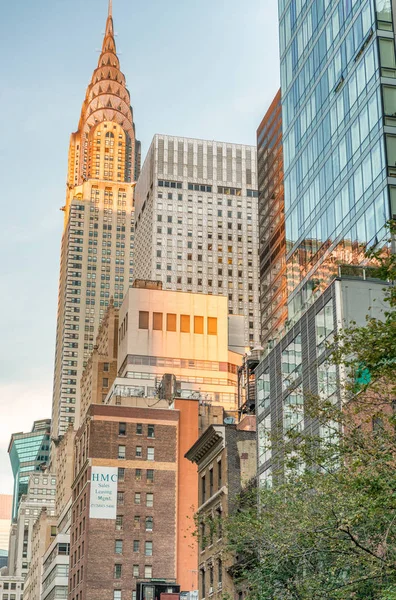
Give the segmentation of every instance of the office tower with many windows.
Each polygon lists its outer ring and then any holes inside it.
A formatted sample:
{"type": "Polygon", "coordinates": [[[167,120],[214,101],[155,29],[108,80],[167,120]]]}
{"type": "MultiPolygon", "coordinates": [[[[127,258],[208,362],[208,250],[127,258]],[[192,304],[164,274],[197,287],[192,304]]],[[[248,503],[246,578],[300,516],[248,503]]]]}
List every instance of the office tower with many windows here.
{"type": "Polygon", "coordinates": [[[287,305],[286,264],[285,260],[286,250],[284,215],[283,159],[282,136],[281,94],[278,90],[257,131],[258,186],[259,196],[258,203],[259,235],[260,275],[261,342],[263,346],[268,342],[275,339],[282,333],[287,316],[287,305]]]}
{"type": "Polygon", "coordinates": [[[137,279],[162,280],[164,289],[196,292],[228,296],[228,313],[245,315],[245,346],[253,346],[259,342],[258,249],[256,153],[255,147],[162,135],[155,135],[136,186],[135,203],[136,226],[135,255],[135,271],[137,279]]]}
{"type": "Polygon", "coordinates": [[[116,308],[122,301],[124,293],[132,279],[133,265],[132,257],[134,230],[133,205],[133,188],[140,162],[140,145],[135,139],[135,131],[129,93],[126,87],[125,77],[121,71],[115,45],[111,2],[99,61],[86,92],[77,132],[72,134],[70,144],[64,226],[62,241],[53,401],[53,435],[57,439],[79,415],[79,382],[86,362],[93,349],[95,339],[101,319],[112,295],[116,308]]]}
{"type": "Polygon", "coordinates": [[[295,320],[327,287],[336,274],[338,263],[362,263],[366,244],[376,244],[384,238],[384,225],[390,215],[396,213],[396,72],[394,22],[390,0],[315,0],[309,3],[301,0],[279,0],[285,203],[289,319],[295,320]]]}

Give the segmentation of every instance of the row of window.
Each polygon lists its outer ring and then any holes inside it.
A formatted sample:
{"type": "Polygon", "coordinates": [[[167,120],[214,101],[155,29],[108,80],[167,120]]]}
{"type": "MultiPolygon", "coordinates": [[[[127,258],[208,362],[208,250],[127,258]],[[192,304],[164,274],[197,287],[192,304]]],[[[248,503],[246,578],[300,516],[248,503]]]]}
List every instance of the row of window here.
{"type": "MultiPolygon", "coordinates": [[[[119,436],[126,436],[127,434],[127,423],[121,422],[119,424],[119,436]]],[[[150,438],[155,438],[155,426],[152,424],[148,424],[147,427],[147,437],[150,438]]],[[[143,424],[141,423],[136,423],[136,435],[143,435],[143,424]]]]}
{"type": "MultiPolygon", "coordinates": [[[[149,482],[153,482],[154,480],[154,469],[147,469],[146,472],[146,481],[149,482]]],[[[135,469],[135,480],[137,481],[141,481],[143,473],[142,469],[135,469]]],[[[125,481],[125,469],[122,469],[122,479],[120,479],[120,468],[119,470],[119,474],[118,481],[125,481]]],[[[120,504],[120,501],[121,495],[123,499],[123,496],[124,492],[118,492],[118,500],[120,504]]]]}
{"type": "MultiPolygon", "coordinates": [[[[144,499],[146,500],[145,505],[148,507],[153,507],[154,503],[154,494],[149,492],[148,492],[146,493],[145,494],[146,498],[144,499]]],[[[142,505],[143,496],[143,492],[135,492],[134,495],[134,504],[137,505],[142,505]]],[[[122,530],[123,528],[123,515],[118,515],[116,518],[116,530],[122,530]]]]}
{"type": "MultiPolygon", "coordinates": [[[[191,333],[191,315],[179,315],[179,331],[183,333],[191,333]]],[[[193,332],[196,334],[204,334],[204,316],[193,316],[193,332]]],[[[166,315],[166,331],[173,332],[177,332],[177,315],[168,313],[166,315]]],[[[163,313],[158,313],[154,312],[152,315],[152,329],[163,331],[163,313]]],[[[139,311],[139,329],[149,329],[150,313],[146,311],[139,311]]],[[[209,335],[217,335],[217,317],[207,317],[207,326],[206,333],[209,335]]]]}
{"type": "MultiPolygon", "coordinates": [[[[217,186],[217,193],[219,194],[241,196],[242,192],[241,188],[227,187],[221,186],[217,186]]],[[[211,193],[212,191],[212,185],[200,184],[189,182],[187,186],[189,190],[211,193]]],[[[158,180],[158,186],[176,189],[182,189],[182,182],[167,181],[163,180],[158,180]]],[[[248,189],[246,194],[250,197],[258,197],[258,193],[256,190],[248,189]]]]}
{"type": "MultiPolygon", "coordinates": [[[[124,445],[119,445],[118,448],[118,459],[123,460],[127,459],[126,458],[126,446],[124,445]]],[[[148,447],[147,450],[147,457],[146,455],[147,460],[153,461],[155,460],[154,456],[155,456],[154,448],[152,447],[148,447]]],[[[143,451],[142,446],[136,446],[135,451],[135,458],[142,458],[143,456],[143,451]]]]}
{"type": "MultiPolygon", "coordinates": [[[[123,572],[121,563],[114,566],[114,578],[119,580],[122,576],[123,572]]],[[[144,579],[152,579],[152,565],[144,565],[144,579]]],[[[140,567],[138,564],[134,564],[132,570],[132,574],[134,578],[140,577],[140,567]]],[[[121,590],[114,590],[114,597],[113,595],[114,600],[121,600],[122,594],[121,590]]],[[[135,594],[135,592],[132,593],[135,594]]]]}

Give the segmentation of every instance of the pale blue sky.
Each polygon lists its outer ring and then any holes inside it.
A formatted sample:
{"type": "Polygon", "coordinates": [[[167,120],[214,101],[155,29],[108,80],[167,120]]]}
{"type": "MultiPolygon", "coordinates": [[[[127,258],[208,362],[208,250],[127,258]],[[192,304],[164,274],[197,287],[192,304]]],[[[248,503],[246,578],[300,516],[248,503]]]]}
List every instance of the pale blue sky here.
{"type": "MultiPolygon", "coordinates": [[[[0,107],[2,119],[0,153],[2,234],[0,238],[1,324],[0,366],[0,493],[11,493],[11,472],[6,451],[11,432],[30,429],[33,420],[50,416],[61,231],[63,214],[58,210],[64,203],[69,134],[76,129],[86,88],[98,59],[107,11],[107,0],[20,0],[11,3],[4,0],[2,10],[0,107]]],[[[254,144],[256,129],[279,86],[277,0],[113,0],[115,29],[122,70],[126,76],[134,113],[137,136],[142,142],[144,156],[154,134],[158,133],[254,144]]]]}

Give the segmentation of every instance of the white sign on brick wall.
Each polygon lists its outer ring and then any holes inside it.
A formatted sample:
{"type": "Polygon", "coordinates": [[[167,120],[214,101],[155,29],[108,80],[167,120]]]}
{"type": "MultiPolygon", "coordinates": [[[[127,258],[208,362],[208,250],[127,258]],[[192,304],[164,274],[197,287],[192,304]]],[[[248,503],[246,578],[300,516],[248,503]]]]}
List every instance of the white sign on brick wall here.
{"type": "Polygon", "coordinates": [[[90,518],[101,519],[116,519],[117,509],[117,491],[118,469],[113,467],[92,467],[91,472],[90,514],[90,518]]]}

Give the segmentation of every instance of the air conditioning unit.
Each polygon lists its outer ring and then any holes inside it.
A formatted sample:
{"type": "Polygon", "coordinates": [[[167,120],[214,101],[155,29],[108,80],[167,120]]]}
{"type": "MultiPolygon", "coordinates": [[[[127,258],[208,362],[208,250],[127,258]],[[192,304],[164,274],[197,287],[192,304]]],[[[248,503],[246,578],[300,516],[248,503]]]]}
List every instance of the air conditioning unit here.
{"type": "Polygon", "coordinates": [[[213,594],[213,587],[210,587],[209,590],[209,594],[213,594]]]}

